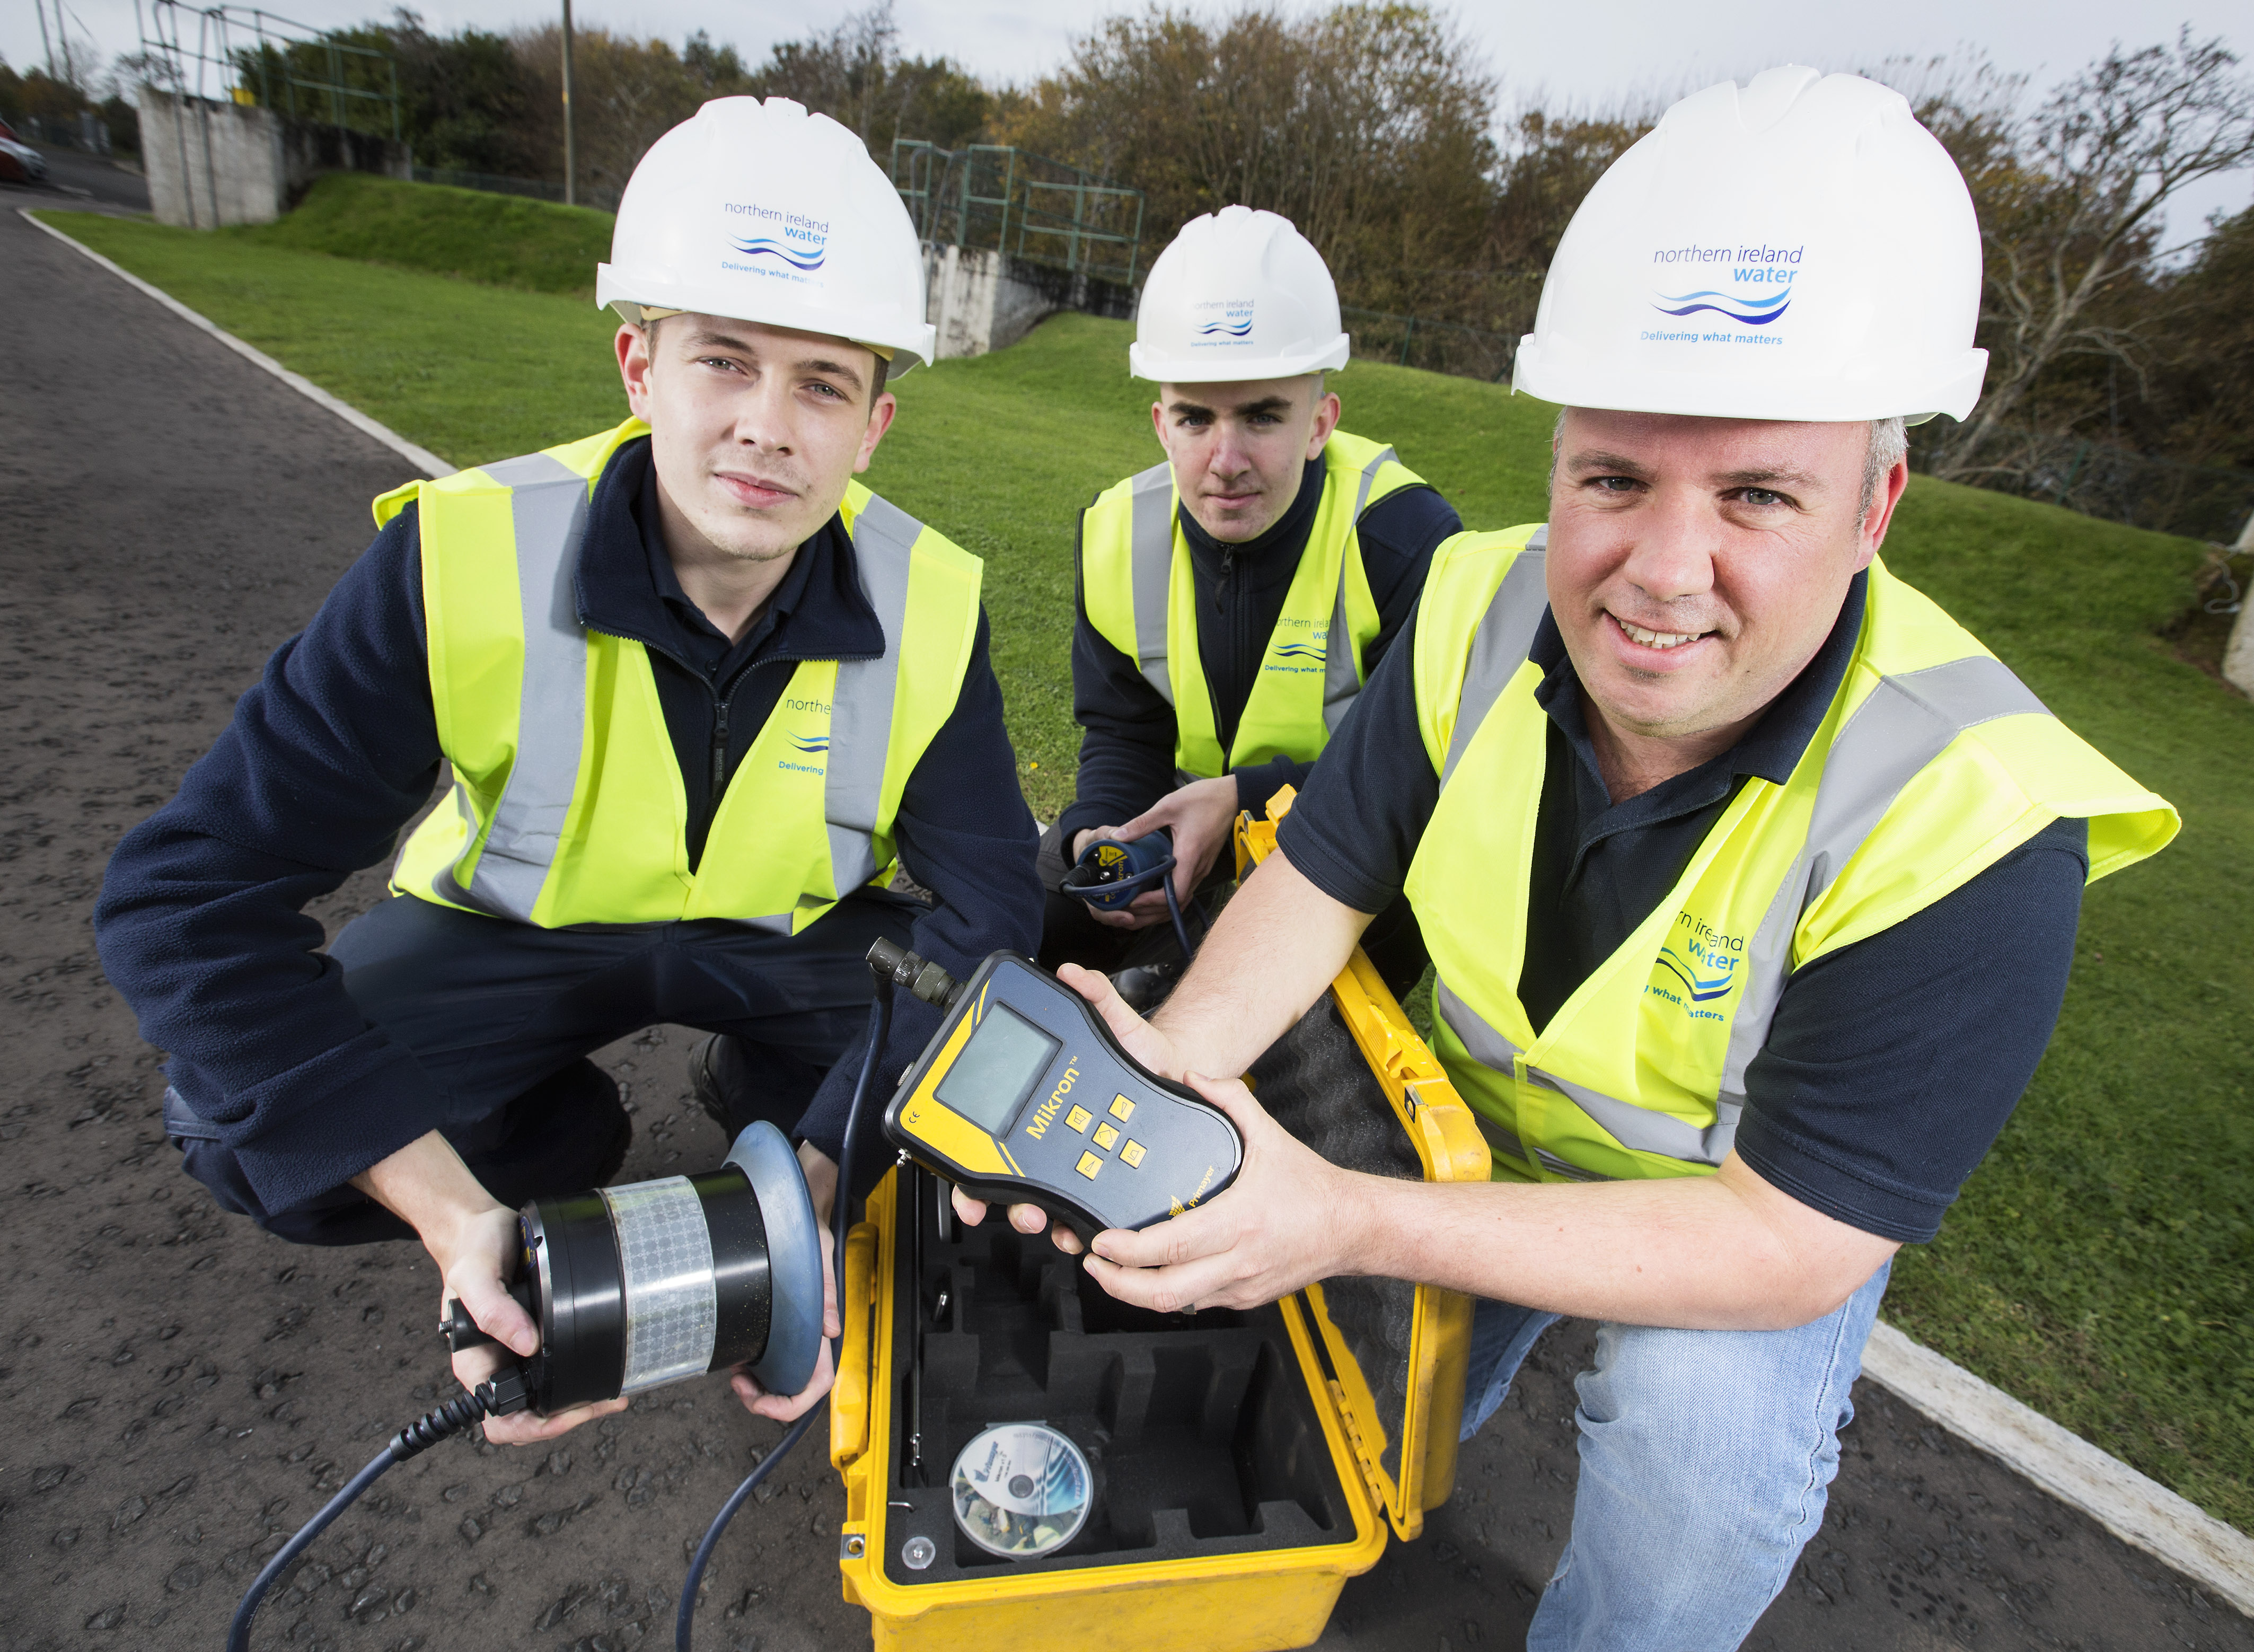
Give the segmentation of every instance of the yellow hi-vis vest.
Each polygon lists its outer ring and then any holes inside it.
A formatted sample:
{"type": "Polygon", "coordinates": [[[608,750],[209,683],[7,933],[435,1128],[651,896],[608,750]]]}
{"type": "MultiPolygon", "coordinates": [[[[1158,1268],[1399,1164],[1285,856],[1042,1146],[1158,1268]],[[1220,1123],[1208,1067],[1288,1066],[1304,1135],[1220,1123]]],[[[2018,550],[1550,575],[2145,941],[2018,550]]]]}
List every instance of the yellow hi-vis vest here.
{"type": "Polygon", "coordinates": [[[592,490],[614,452],[648,427],[632,419],[617,429],[539,452],[407,486],[374,501],[379,525],[416,501],[430,677],[439,740],[454,774],[452,804],[437,808],[402,848],[391,879],[395,892],[540,927],[723,918],[788,934],[814,921],[843,894],[888,874],[893,858],[892,826],[905,779],[955,706],[977,628],[982,563],[856,484],[840,506],[862,584],[882,625],[886,647],[880,659],[801,661],[719,802],[696,870],[688,862],[686,794],[644,645],[583,627],[577,616],[575,576],[592,490]]]}
{"type": "Polygon", "coordinates": [[[1187,542],[1179,524],[1179,498],[1170,466],[1163,463],[1106,489],[1084,513],[1081,549],[1083,600],[1091,625],[1125,655],[1177,713],[1176,766],[1185,778],[1210,778],[1283,754],[1301,764],[1314,761],[1359,692],[1366,676],[1364,654],[1382,626],[1361,556],[1356,525],[1370,505],[1422,480],[1400,464],[1390,447],[1335,430],[1324,447],[1323,494],[1257,677],[1225,759],[1199,648],[1194,571],[1187,542]]]}
{"type": "Polygon", "coordinates": [[[1527,656],[1546,606],[1544,529],[1522,528],[1452,537],[1437,550],[1420,607],[1413,655],[1420,736],[1442,786],[1405,885],[1436,968],[1435,1052],[1488,1133],[1498,1177],[1544,1180],[1650,1178],[1712,1172],[1729,1152],[1744,1104],[1746,1078],[1793,970],[1878,932],[1942,900],[2062,816],[2087,819],[2091,881],[2158,851],[2178,830],[2177,812],[2064,727],[2006,667],[1927,598],[1872,563],[1862,628],[1840,689],[1786,784],[1748,777],[1692,856],[1672,892],[1567,1000],[1537,1037],[1517,993],[1549,720],[1534,696],[1544,674],[1527,656]]]}

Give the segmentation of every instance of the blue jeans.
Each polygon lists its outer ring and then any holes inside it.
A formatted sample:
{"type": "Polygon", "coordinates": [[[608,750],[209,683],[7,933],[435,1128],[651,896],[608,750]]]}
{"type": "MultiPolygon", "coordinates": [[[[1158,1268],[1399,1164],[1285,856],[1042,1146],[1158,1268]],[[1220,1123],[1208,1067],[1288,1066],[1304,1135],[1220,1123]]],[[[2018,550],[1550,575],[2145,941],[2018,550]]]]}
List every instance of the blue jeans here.
{"type": "MultiPolygon", "coordinates": [[[[1838,1459],[1838,1432],[1852,1417],[1850,1392],[1889,1276],[1889,1262],[1836,1312],[1797,1329],[1773,1332],[1687,1331],[1607,1323],[1600,1327],[1594,1367],[1577,1377],[1579,1473],[1572,1531],[1529,1630],[1529,1652],[1724,1652],[1739,1645],[1786,1582],[1802,1547],[1819,1528],[1838,1459]]],[[[1533,1343],[1559,1316],[1483,1299],[1474,1312],[1466,1390],[1466,1439],[1494,1412],[1533,1343]]]]}

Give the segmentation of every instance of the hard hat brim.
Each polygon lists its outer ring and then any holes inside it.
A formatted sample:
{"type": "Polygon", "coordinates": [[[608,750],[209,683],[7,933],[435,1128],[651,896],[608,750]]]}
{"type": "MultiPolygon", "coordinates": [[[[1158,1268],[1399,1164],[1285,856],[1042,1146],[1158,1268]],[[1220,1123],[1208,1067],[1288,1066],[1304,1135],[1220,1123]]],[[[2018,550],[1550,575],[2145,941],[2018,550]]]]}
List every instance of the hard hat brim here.
{"type": "Polygon", "coordinates": [[[1544,352],[1533,334],[1523,336],[1513,367],[1513,392],[1564,406],[1677,416],[1812,423],[1852,423],[1900,416],[1916,422],[1944,414],[1961,422],[1978,402],[1988,360],[1986,350],[1965,350],[1937,374],[1926,366],[1911,376],[1874,372],[1866,374],[1830,376],[1798,382],[1759,382],[1712,372],[1668,372],[1645,368],[1610,371],[1596,364],[1559,359],[1560,351],[1544,352]]]}
{"type": "Polygon", "coordinates": [[[1147,347],[1138,340],[1129,345],[1130,376],[1158,382],[1193,383],[1241,382],[1286,378],[1345,368],[1350,355],[1350,338],[1343,332],[1322,344],[1258,358],[1230,357],[1219,349],[1210,354],[1170,354],[1147,347]]]}
{"type": "Polygon", "coordinates": [[[836,338],[892,353],[886,376],[891,381],[935,359],[936,329],[932,324],[900,318],[888,326],[870,328],[865,314],[853,318],[854,325],[834,309],[798,300],[787,290],[761,295],[756,305],[747,304],[740,290],[704,289],[606,263],[598,264],[596,302],[598,310],[622,304],[701,313],[836,338]]]}

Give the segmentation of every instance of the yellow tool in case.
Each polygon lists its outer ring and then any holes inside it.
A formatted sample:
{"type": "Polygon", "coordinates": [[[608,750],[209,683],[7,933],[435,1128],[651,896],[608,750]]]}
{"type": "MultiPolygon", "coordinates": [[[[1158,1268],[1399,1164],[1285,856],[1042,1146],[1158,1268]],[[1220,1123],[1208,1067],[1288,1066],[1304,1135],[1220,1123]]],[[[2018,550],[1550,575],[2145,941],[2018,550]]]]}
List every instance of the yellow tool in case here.
{"type": "MultiPolygon", "coordinates": [[[[1472,1303],[1459,1293],[1376,1278],[1333,1279],[1259,1309],[1159,1316],[1112,1299],[1044,1235],[1028,1239],[994,1214],[976,1228],[954,1220],[938,1180],[903,1165],[878,1184],[848,1241],[841,1368],[831,1398],[831,1455],[848,1490],[840,1559],[845,1600],[867,1607],[878,1651],[984,1652],[996,1646],[1092,1652],[1260,1652],[1309,1645],[1320,1634],[1344,1583],[1377,1562],[1392,1530],[1409,1539],[1452,1490],[1472,1303]],[[992,1553],[956,1523],[950,1480],[957,1454],[996,1425],[1032,1423],[1063,1434],[1085,1460],[1091,1506],[1072,1540],[1028,1560],[992,1553]]],[[[1431,1180],[1486,1181],[1490,1157],[1471,1113],[1360,950],[1327,993],[1247,1075],[1279,1123],[1335,1162],[1376,1173],[1431,1180]]],[[[1275,824],[1239,817],[1239,874],[1273,848],[1275,824]]],[[[1288,788],[1269,804],[1278,819],[1289,806],[1288,788]]]]}

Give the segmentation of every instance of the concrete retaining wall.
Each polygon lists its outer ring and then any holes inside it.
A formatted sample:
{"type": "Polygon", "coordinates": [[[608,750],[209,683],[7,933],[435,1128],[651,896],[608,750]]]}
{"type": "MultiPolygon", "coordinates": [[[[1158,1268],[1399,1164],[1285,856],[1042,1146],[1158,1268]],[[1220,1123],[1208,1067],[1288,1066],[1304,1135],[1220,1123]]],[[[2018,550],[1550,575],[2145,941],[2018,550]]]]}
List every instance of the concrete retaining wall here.
{"type": "MultiPolygon", "coordinates": [[[[2229,638],[2222,668],[2226,680],[2250,696],[2254,696],[2254,622],[2250,622],[2250,616],[2254,614],[2254,590],[2241,592],[2241,606],[2229,638]]],[[[2254,514],[2250,514],[2231,550],[2242,555],[2254,552],[2254,514]]]]}
{"type": "Polygon", "coordinates": [[[1014,344],[1046,316],[1068,310],[1131,319],[1135,299],[1133,290],[1098,278],[1019,259],[1000,252],[948,246],[927,248],[928,318],[938,331],[937,354],[942,360],[981,355],[1014,344]]]}
{"type": "Polygon", "coordinates": [[[326,171],[352,170],[410,179],[412,158],[404,145],[334,127],[289,121],[267,109],[226,102],[180,97],[145,85],[138,90],[143,153],[155,217],[164,224],[196,228],[270,221],[293,205],[314,178],[326,171]]]}

